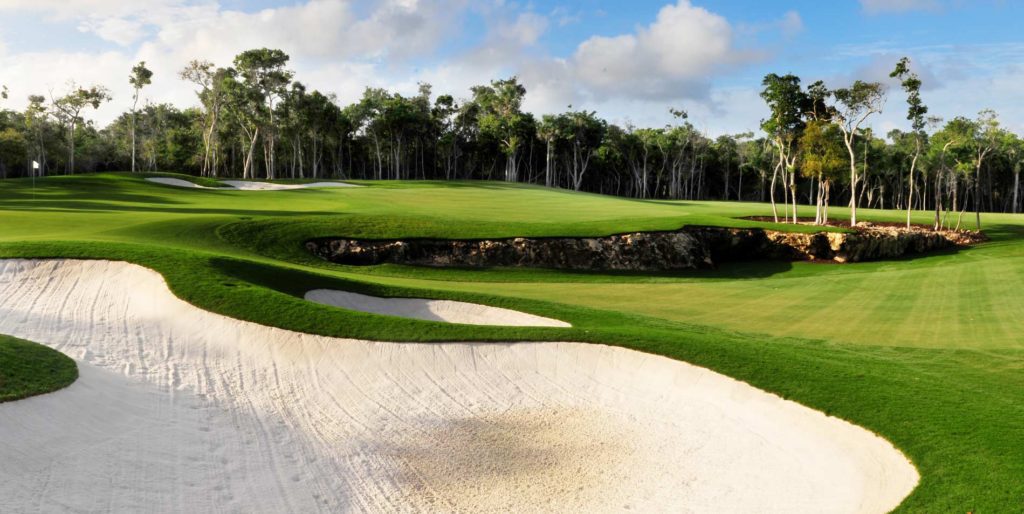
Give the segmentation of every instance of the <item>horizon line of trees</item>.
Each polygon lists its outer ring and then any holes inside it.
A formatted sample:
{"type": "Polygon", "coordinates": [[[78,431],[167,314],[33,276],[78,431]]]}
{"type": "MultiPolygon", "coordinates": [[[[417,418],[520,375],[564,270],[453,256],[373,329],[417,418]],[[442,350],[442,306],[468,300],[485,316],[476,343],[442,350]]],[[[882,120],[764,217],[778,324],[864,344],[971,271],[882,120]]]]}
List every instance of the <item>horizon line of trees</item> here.
{"type": "MultiPolygon", "coordinates": [[[[527,183],[643,199],[771,201],[776,221],[798,222],[800,204],[815,205],[815,223],[827,222],[829,205],[849,205],[852,225],[857,223],[857,207],[905,209],[909,226],[911,209],[935,211],[934,228],[959,227],[968,208],[977,212],[976,227],[981,228],[980,211],[1021,212],[1020,175],[1024,146],[1021,138],[1000,126],[996,113],[987,109],[974,117],[957,116],[947,121],[929,115],[920,93],[922,84],[906,57],[898,62],[891,76],[899,80],[906,97],[909,131],[894,130],[880,138],[866,125],[884,107],[887,91],[881,83],[857,81],[845,88],[829,89],[820,80],[803,88],[798,76],[767,74],[761,95],[772,114],[759,125],[763,134],[744,133],[710,138],[691,123],[685,109],[670,109],[673,122],[663,127],[618,126],[600,118],[595,112],[568,107],[565,112],[537,117],[521,109],[527,92],[516,76],[473,87],[467,99],[433,95],[430,84],[420,84],[417,94],[408,96],[378,88],[367,88],[358,102],[342,106],[334,95],[312,90],[295,80],[284,51],[264,48],[241,52],[227,68],[202,60],[191,61],[177,76],[195,87],[199,106],[181,109],[169,104],[138,103],[144,88],[152,83],[153,73],[141,61],[128,73],[133,95],[127,110],[104,128],[95,126],[84,114],[113,99],[105,86],[69,84],[63,95],[31,95],[23,112],[0,108],[0,177],[115,170],[184,172],[209,177],[379,179],[485,179],[527,183]]],[[[7,88],[1,88],[0,101],[8,99],[7,88]]]]}

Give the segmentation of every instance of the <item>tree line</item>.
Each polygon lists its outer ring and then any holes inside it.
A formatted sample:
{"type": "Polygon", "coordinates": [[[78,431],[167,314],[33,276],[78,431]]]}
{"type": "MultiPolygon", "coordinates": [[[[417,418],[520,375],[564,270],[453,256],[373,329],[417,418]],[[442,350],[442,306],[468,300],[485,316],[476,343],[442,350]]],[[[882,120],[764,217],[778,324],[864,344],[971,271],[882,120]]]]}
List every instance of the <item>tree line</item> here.
{"type": "Polygon", "coordinates": [[[380,179],[503,180],[644,199],[771,201],[777,221],[797,222],[801,205],[815,205],[814,222],[825,223],[830,205],[848,205],[855,225],[858,207],[898,209],[911,209],[935,211],[934,227],[960,227],[966,210],[1020,212],[1022,202],[1019,178],[1024,145],[1018,136],[1002,128],[993,110],[944,120],[930,115],[921,97],[921,81],[906,58],[897,63],[892,73],[904,93],[909,128],[876,135],[867,125],[882,110],[888,93],[881,83],[860,81],[832,90],[820,81],[804,86],[798,76],[770,74],[764,78],[762,96],[771,114],[761,122],[759,135],[749,132],[712,138],[695,127],[684,109],[670,109],[672,122],[662,127],[619,126],[600,118],[595,112],[568,107],[566,112],[537,116],[521,110],[527,89],[514,77],[471,88],[466,98],[433,94],[430,84],[422,84],[412,97],[379,88],[367,88],[358,102],[341,106],[335,96],[305,87],[288,67],[289,56],[280,50],[263,48],[242,52],[225,68],[203,60],[192,61],[173,78],[194,85],[198,105],[182,109],[170,104],[139,103],[145,89],[155,78],[143,61],[128,71],[133,94],[125,112],[104,128],[89,121],[86,113],[114,100],[105,86],[69,84],[61,94],[31,95],[24,111],[0,109],[0,177],[95,171],[172,171],[211,177],[380,179]]]}

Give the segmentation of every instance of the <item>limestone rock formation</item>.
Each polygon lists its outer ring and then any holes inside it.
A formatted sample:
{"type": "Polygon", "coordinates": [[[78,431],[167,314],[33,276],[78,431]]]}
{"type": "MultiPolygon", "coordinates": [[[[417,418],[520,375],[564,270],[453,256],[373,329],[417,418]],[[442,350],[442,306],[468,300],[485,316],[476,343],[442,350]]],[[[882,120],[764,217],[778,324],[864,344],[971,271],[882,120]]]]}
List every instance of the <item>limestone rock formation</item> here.
{"type": "Polygon", "coordinates": [[[571,270],[662,271],[709,268],[720,262],[758,259],[830,261],[842,263],[895,258],[972,244],[985,240],[984,235],[976,232],[933,231],[919,228],[910,229],[866,224],[853,232],[794,233],[755,229],[712,227],[689,227],[669,232],[640,232],[600,237],[566,238],[519,238],[480,240],[454,240],[414,239],[383,241],[328,238],[307,241],[307,249],[319,257],[341,264],[366,265],[389,263],[445,267],[535,267],[571,270]]]}

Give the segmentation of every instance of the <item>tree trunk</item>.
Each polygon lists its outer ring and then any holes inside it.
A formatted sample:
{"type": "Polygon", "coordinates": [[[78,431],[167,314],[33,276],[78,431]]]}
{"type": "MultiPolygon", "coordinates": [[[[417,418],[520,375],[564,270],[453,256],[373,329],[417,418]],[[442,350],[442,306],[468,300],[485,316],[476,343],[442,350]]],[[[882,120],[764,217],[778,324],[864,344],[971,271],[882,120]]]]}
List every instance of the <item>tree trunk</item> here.
{"type": "Polygon", "coordinates": [[[69,137],[69,155],[67,167],[67,174],[74,174],[74,160],[75,140],[74,136],[75,130],[75,123],[73,120],[70,124],[69,137]]]}
{"type": "Polygon", "coordinates": [[[784,195],[783,202],[783,215],[784,221],[788,223],[789,219],[788,209],[789,211],[789,194],[790,190],[788,186],[789,178],[787,169],[785,165],[785,160],[783,159],[779,165],[781,169],[782,187],[784,195]]]}
{"type": "Polygon", "coordinates": [[[1020,186],[1019,182],[1020,170],[1020,166],[1019,164],[1015,167],[1014,176],[1014,186],[1012,198],[1013,205],[1012,210],[1013,213],[1018,213],[1019,207],[1019,194],[1020,186]]]}
{"type": "Polygon", "coordinates": [[[790,177],[790,185],[792,205],[793,224],[798,224],[798,208],[797,187],[795,179],[796,174],[795,167],[795,157],[789,162],[787,162],[787,168],[792,169],[789,173],[790,177]]]}
{"type": "Polygon", "coordinates": [[[980,212],[981,208],[981,204],[980,200],[981,194],[980,187],[981,183],[980,176],[980,165],[977,174],[975,178],[975,196],[974,200],[976,215],[976,224],[977,230],[981,230],[980,212]]]}
{"type": "Polygon", "coordinates": [[[551,187],[551,164],[553,156],[552,153],[553,150],[552,145],[552,140],[549,138],[547,141],[545,156],[545,187],[551,187]]]}
{"type": "Polygon", "coordinates": [[[823,207],[823,223],[827,224],[829,217],[828,213],[830,202],[830,197],[831,181],[827,179],[824,184],[825,192],[824,190],[823,207]]]}
{"type": "Polygon", "coordinates": [[[914,173],[919,156],[921,152],[921,143],[918,137],[916,144],[916,151],[911,164],[909,175],[909,187],[907,211],[907,217],[906,228],[911,229],[911,220],[914,189],[915,182],[914,181],[914,173]]]}
{"type": "Polygon", "coordinates": [[[845,139],[845,143],[848,150],[850,161],[850,183],[851,189],[850,206],[850,222],[851,226],[857,226],[857,180],[856,157],[856,153],[853,146],[855,136],[852,131],[845,139]]]}
{"type": "Polygon", "coordinates": [[[778,224],[778,215],[777,206],[775,200],[775,190],[780,164],[777,164],[774,169],[772,178],[771,183],[769,189],[769,195],[773,213],[774,222],[778,224]]]}
{"type": "Polygon", "coordinates": [[[131,115],[131,172],[135,173],[136,171],[136,114],[134,106],[131,115]]]}
{"type": "Polygon", "coordinates": [[[259,134],[259,128],[257,127],[253,132],[245,159],[243,170],[243,178],[250,179],[255,178],[254,165],[255,167],[254,155],[259,134]]]}
{"type": "Polygon", "coordinates": [[[981,223],[980,213],[981,207],[981,175],[982,163],[986,154],[984,152],[979,154],[976,170],[975,179],[975,195],[974,202],[976,214],[976,226],[979,231],[982,229],[981,223]]]}
{"type": "Polygon", "coordinates": [[[738,172],[738,181],[737,194],[736,201],[742,201],[742,189],[743,181],[742,162],[738,172]]]}
{"type": "MultiPolygon", "coordinates": [[[[821,177],[820,175],[816,177],[817,181],[816,182],[815,206],[815,225],[822,225],[822,220],[821,216],[822,210],[822,206],[823,190],[821,177]]],[[[812,181],[812,189],[815,187],[815,183],[812,181]]]]}

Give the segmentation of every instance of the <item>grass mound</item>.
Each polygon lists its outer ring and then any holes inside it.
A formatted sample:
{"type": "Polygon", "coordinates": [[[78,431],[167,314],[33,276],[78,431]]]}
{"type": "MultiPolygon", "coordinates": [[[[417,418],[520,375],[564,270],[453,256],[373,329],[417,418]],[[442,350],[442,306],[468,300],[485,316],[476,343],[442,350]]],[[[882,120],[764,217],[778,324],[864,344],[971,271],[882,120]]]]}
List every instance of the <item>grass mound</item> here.
{"type": "Polygon", "coordinates": [[[22,399],[59,390],[73,383],[78,378],[78,370],[75,362],[64,354],[40,344],[0,335],[0,403],[22,399]]]}

